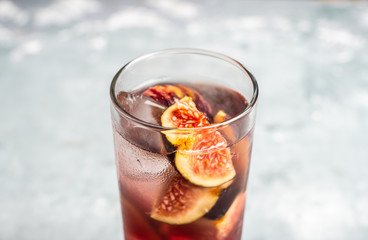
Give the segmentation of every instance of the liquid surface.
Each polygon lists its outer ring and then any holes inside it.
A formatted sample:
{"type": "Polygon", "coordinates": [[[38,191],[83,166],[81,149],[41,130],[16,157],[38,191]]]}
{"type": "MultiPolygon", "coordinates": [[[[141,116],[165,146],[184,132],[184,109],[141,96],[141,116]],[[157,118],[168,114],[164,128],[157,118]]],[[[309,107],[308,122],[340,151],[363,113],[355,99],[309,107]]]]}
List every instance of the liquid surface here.
{"type": "MultiPolygon", "coordinates": [[[[234,117],[241,113],[248,105],[248,101],[236,91],[220,86],[213,85],[202,83],[195,84],[188,84],[187,86],[197,91],[212,108],[212,115],[207,116],[212,123],[214,115],[221,110],[225,111],[229,118],[234,117]]],[[[139,89],[132,92],[121,92],[117,95],[117,99],[120,106],[133,116],[143,121],[157,125],[161,125],[160,117],[167,107],[147,96],[143,95],[143,93],[147,88],[139,89]]],[[[164,83],[166,84],[175,85],[175,83],[164,83]]]]}

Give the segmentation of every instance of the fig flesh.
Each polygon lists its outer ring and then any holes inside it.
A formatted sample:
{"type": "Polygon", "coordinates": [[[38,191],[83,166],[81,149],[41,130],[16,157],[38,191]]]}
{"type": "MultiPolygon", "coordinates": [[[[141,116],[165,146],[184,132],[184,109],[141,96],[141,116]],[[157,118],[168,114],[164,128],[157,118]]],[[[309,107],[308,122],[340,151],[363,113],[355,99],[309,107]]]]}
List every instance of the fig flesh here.
{"type": "Polygon", "coordinates": [[[159,200],[155,203],[151,213],[152,218],[162,222],[176,225],[187,224],[195,221],[205,215],[217,201],[221,188],[204,188],[193,185],[185,179],[181,177],[175,177],[170,184],[168,189],[159,200]]]}
{"type": "Polygon", "coordinates": [[[192,88],[182,85],[177,86],[182,89],[184,91],[185,95],[191,97],[195,103],[197,108],[200,112],[202,112],[208,116],[206,117],[211,117],[212,115],[212,109],[208,102],[205,99],[201,94],[192,88]]]}
{"type": "Polygon", "coordinates": [[[226,214],[217,220],[213,220],[202,218],[190,224],[182,225],[159,225],[159,232],[164,236],[170,236],[169,239],[172,240],[191,240],[196,239],[230,240],[239,239],[241,238],[242,222],[242,216],[244,211],[245,195],[244,193],[238,195],[235,200],[231,202],[232,205],[226,214]]]}
{"type": "MultiPolygon", "coordinates": [[[[190,97],[184,97],[166,109],[164,113],[162,114],[161,119],[162,126],[166,127],[177,128],[191,128],[208,126],[209,124],[205,115],[197,109],[195,104],[190,97]]],[[[190,137],[192,132],[183,130],[167,130],[163,132],[170,143],[171,142],[174,146],[179,146],[185,143],[188,137],[190,137]]]]}
{"type": "Polygon", "coordinates": [[[205,132],[197,135],[189,140],[186,145],[179,146],[175,158],[175,163],[176,167],[183,177],[187,178],[188,180],[197,185],[207,187],[212,187],[221,185],[229,181],[234,178],[236,173],[231,158],[230,149],[226,147],[227,143],[224,137],[217,131],[205,132]]]}
{"type": "MultiPolygon", "coordinates": [[[[204,130],[193,132],[182,130],[166,130],[164,133],[169,141],[174,145],[178,147],[175,159],[175,165],[181,175],[193,183],[200,186],[211,187],[218,186],[232,179],[235,175],[235,171],[232,163],[230,151],[227,147],[227,141],[218,131],[212,130],[204,130]]],[[[168,108],[163,114],[161,118],[162,125],[166,127],[181,128],[188,128],[210,126],[204,114],[197,109],[195,104],[190,97],[184,97],[168,108]]]]}
{"type": "Polygon", "coordinates": [[[177,147],[177,152],[175,155],[175,165],[181,176],[175,177],[165,192],[154,205],[151,212],[151,217],[156,220],[175,225],[188,224],[193,222],[204,216],[216,203],[223,188],[228,187],[235,175],[235,171],[232,162],[230,150],[227,146],[227,141],[218,131],[201,129],[193,130],[192,128],[204,127],[210,125],[205,114],[198,110],[195,103],[191,97],[185,96],[167,108],[161,117],[161,122],[164,127],[177,128],[181,129],[164,130],[163,132],[170,143],[177,147]]]}

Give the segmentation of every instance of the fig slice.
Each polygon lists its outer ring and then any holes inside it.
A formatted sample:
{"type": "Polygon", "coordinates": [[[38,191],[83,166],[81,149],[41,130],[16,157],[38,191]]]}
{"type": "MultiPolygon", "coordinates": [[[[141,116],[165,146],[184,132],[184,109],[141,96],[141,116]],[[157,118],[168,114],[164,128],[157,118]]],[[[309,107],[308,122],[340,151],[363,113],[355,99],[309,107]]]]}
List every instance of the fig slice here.
{"type": "Polygon", "coordinates": [[[159,103],[167,107],[168,107],[174,103],[178,100],[185,96],[185,93],[179,87],[171,85],[158,85],[151,87],[142,93],[145,95],[150,97],[159,103]]]}
{"type": "Polygon", "coordinates": [[[181,128],[188,128],[188,130],[169,130],[163,131],[169,142],[178,147],[175,157],[175,166],[182,176],[191,182],[196,185],[208,187],[218,186],[234,178],[235,172],[232,162],[230,150],[227,146],[227,141],[217,130],[202,130],[198,131],[190,130],[190,128],[208,126],[210,125],[204,114],[197,109],[195,104],[190,97],[184,97],[166,109],[161,118],[162,125],[166,127],[181,128]]]}
{"type": "Polygon", "coordinates": [[[186,96],[191,97],[196,105],[199,111],[203,112],[207,117],[212,118],[212,111],[211,107],[201,94],[197,91],[190,87],[182,85],[157,85],[150,88],[143,92],[143,94],[150,97],[159,103],[167,107],[171,106],[173,104],[180,99],[186,96]]]}
{"type": "Polygon", "coordinates": [[[195,221],[203,216],[213,207],[217,200],[221,191],[221,188],[206,188],[195,186],[180,176],[174,178],[170,184],[168,189],[159,200],[155,203],[151,213],[151,217],[156,220],[167,223],[177,225],[188,224],[195,221]]]}
{"type": "Polygon", "coordinates": [[[186,96],[188,96],[192,98],[196,105],[197,109],[207,115],[207,117],[211,117],[212,115],[212,109],[208,102],[205,99],[201,94],[192,88],[182,85],[178,85],[179,88],[182,89],[186,96]]]}
{"type": "MultiPolygon", "coordinates": [[[[209,124],[205,115],[196,108],[196,106],[191,97],[186,96],[181,99],[174,104],[167,108],[161,117],[161,122],[163,127],[180,128],[190,128],[208,126],[209,124]]],[[[182,145],[190,135],[191,131],[169,130],[163,131],[163,132],[168,140],[175,146],[182,145]]]]}
{"type": "Polygon", "coordinates": [[[236,174],[231,158],[230,149],[226,147],[227,143],[226,139],[217,131],[206,131],[199,134],[187,141],[185,145],[179,146],[175,157],[175,163],[176,167],[183,177],[187,179],[194,184],[206,187],[212,187],[221,185],[233,179],[236,174]]]}

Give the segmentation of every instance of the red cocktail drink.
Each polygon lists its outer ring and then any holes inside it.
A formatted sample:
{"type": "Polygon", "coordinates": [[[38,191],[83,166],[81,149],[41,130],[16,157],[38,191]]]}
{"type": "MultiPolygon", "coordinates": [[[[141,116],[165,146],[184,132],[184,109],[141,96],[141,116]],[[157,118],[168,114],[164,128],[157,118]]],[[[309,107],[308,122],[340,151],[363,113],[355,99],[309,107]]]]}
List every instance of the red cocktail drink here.
{"type": "Polygon", "coordinates": [[[235,240],[241,238],[244,209],[255,118],[255,108],[258,92],[257,85],[252,75],[237,62],[223,55],[201,50],[184,49],[162,51],[139,58],[129,63],[115,76],[111,90],[112,102],[112,116],[117,169],[120,193],[125,239],[129,239],[216,240],[230,239],[235,240]],[[229,79],[223,79],[224,74],[229,79]],[[240,85],[235,89],[234,84],[240,85]]]}

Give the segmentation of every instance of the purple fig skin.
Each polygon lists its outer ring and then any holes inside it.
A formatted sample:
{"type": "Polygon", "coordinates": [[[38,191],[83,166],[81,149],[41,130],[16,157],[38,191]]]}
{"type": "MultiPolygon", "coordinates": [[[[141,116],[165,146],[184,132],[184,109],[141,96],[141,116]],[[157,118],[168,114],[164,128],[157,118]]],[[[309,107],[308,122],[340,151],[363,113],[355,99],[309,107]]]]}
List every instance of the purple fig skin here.
{"type": "Polygon", "coordinates": [[[182,85],[178,85],[179,88],[182,89],[186,96],[191,96],[194,101],[198,110],[201,112],[205,113],[207,116],[212,118],[212,108],[200,93],[195,90],[192,88],[182,85]]]}
{"type": "Polygon", "coordinates": [[[150,88],[143,92],[143,94],[150,97],[159,103],[167,107],[171,106],[173,104],[177,101],[186,96],[191,97],[195,103],[198,110],[206,114],[207,118],[212,121],[212,109],[211,107],[201,94],[192,88],[182,85],[157,85],[150,88]]]}
{"type": "Polygon", "coordinates": [[[183,93],[182,93],[181,89],[171,85],[157,85],[155,86],[150,88],[143,92],[143,94],[150,97],[156,101],[157,102],[167,107],[171,106],[174,103],[182,97],[183,97],[183,93]]]}

